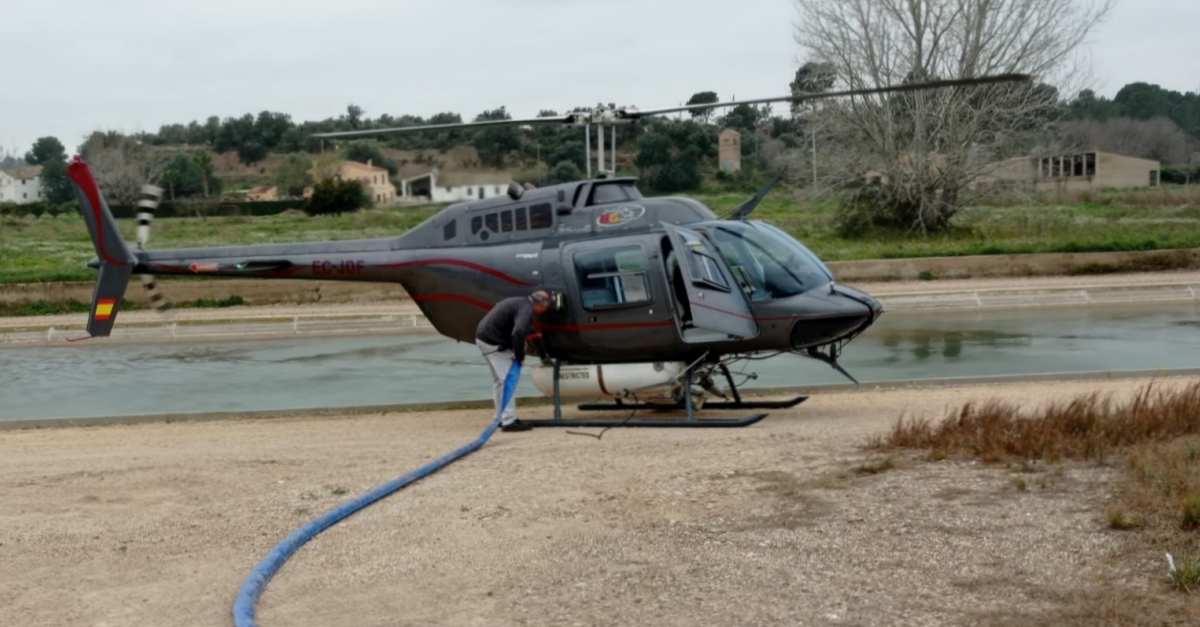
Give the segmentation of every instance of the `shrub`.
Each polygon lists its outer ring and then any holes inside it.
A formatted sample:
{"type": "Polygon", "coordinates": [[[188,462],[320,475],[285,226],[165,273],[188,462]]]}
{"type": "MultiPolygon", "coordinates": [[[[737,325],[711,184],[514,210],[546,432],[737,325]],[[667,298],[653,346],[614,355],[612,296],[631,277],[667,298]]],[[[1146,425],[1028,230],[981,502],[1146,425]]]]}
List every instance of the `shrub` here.
{"type": "Polygon", "coordinates": [[[353,212],[370,205],[370,198],[360,181],[352,180],[326,179],[317,183],[312,194],[303,210],[310,216],[321,215],[339,215],[346,212],[353,212]]]}

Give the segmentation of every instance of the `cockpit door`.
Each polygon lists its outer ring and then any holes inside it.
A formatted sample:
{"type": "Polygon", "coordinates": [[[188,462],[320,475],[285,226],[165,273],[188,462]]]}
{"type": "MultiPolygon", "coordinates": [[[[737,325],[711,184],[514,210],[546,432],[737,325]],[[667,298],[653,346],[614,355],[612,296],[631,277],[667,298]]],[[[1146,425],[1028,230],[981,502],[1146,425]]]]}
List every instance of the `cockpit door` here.
{"type": "MultiPolygon", "coordinates": [[[[671,239],[672,249],[667,269],[672,275],[676,265],[680,272],[690,306],[690,326],[683,327],[683,340],[689,343],[707,343],[727,340],[732,338],[753,339],[759,335],[760,330],[743,292],[721,254],[711,243],[696,231],[663,223],[671,239]]],[[[669,282],[675,278],[668,274],[669,282]]]]}

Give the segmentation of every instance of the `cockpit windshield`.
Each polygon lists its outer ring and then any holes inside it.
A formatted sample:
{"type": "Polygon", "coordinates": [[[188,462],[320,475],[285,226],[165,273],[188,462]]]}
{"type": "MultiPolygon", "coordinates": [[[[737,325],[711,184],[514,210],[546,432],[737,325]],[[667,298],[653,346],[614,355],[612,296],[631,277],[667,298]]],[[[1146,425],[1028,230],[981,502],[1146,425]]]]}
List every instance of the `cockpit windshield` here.
{"type": "Polygon", "coordinates": [[[830,282],[834,279],[827,267],[807,248],[777,228],[758,222],[730,222],[708,223],[710,233],[743,289],[752,300],[764,300],[794,296],[830,282]]]}

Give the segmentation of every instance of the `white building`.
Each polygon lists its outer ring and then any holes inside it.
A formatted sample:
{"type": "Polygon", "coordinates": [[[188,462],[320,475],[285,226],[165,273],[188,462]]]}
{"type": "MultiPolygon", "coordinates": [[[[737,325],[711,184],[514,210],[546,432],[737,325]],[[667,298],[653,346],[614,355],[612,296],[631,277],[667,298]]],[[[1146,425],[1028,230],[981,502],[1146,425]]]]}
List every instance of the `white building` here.
{"type": "Polygon", "coordinates": [[[41,178],[42,166],[27,166],[0,172],[0,202],[8,202],[20,204],[26,204],[45,199],[42,189],[41,178]]]}
{"type": "Polygon", "coordinates": [[[463,172],[441,173],[438,168],[433,168],[430,172],[402,180],[401,197],[406,201],[422,201],[439,203],[476,200],[505,194],[509,183],[512,179],[510,174],[494,172],[463,172]]]}

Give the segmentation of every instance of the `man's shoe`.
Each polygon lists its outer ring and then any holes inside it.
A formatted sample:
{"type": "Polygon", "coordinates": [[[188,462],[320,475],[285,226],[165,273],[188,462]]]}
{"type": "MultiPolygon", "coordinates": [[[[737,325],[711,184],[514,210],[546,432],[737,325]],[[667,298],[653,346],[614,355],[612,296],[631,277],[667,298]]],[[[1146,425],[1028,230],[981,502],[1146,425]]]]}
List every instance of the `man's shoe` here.
{"type": "Polygon", "coordinates": [[[533,426],[527,423],[524,423],[519,420],[515,420],[514,422],[500,427],[501,431],[510,432],[533,430],[533,426]]]}

